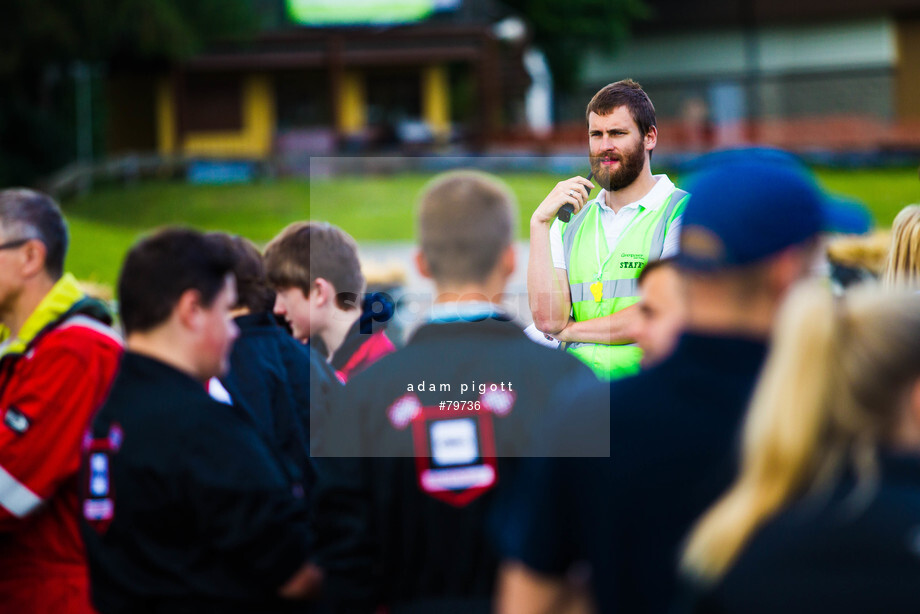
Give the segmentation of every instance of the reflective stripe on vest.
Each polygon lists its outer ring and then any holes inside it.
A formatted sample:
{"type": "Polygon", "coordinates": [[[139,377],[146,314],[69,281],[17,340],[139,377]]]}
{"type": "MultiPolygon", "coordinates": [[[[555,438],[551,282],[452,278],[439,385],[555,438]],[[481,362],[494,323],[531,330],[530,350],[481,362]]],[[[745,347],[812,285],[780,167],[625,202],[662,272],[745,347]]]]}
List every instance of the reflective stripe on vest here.
{"type": "MultiPolygon", "coordinates": [[[[602,282],[602,288],[601,299],[607,299],[633,297],[638,295],[638,281],[636,278],[628,279],[606,280],[602,282]]],[[[591,300],[596,302],[596,298],[590,289],[593,283],[589,282],[570,284],[570,291],[572,303],[591,300]]]]}
{"type": "Polygon", "coordinates": [[[676,209],[680,204],[688,195],[687,191],[676,189],[672,193],[667,208],[656,229],[649,252],[649,262],[661,259],[663,251],[668,223],[676,209]]]}

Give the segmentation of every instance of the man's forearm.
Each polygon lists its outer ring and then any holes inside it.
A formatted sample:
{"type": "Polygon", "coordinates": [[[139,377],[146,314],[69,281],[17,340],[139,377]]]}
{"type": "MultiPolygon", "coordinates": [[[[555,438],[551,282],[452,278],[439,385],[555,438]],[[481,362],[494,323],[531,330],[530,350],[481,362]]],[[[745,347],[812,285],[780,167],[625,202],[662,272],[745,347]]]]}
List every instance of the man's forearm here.
{"type": "Polygon", "coordinates": [[[570,320],[564,328],[553,336],[563,342],[581,342],[614,345],[630,344],[634,342],[631,331],[639,314],[637,305],[633,305],[612,314],[598,318],[581,321],[570,320]]]}
{"type": "Polygon", "coordinates": [[[542,224],[532,224],[528,270],[528,294],[529,304],[535,325],[540,330],[551,334],[561,331],[568,322],[571,307],[567,288],[553,265],[549,236],[549,227],[542,224]]]}

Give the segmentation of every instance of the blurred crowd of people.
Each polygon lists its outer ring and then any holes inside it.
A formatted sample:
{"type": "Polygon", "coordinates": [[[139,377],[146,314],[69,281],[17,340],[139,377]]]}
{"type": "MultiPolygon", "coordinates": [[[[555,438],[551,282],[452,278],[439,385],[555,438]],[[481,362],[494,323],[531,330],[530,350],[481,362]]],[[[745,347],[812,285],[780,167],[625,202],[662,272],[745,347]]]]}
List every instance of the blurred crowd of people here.
{"type": "Polygon", "coordinates": [[[704,159],[684,190],[650,169],[657,136],[653,106],[637,83],[626,80],[602,88],[586,108],[591,174],[560,181],[531,215],[528,287],[537,344],[501,305],[506,284],[515,268],[516,199],[499,179],[482,172],[454,171],[433,178],[418,198],[416,267],[435,284],[434,306],[402,348],[385,331],[395,309],[387,295],[368,293],[355,242],[343,229],[309,220],[287,226],[262,250],[244,238],[177,227],[156,231],[133,245],[118,274],[117,311],[84,293],[63,265],[69,242],[64,218],[53,199],[27,188],[0,192],[0,612],[203,613],[322,612],[452,613],[629,612],[917,612],[920,606],[920,381],[920,205],[907,206],[896,218],[879,282],[842,286],[819,274],[825,232],[866,230],[859,210],[824,193],[795,158],[774,150],[723,151],[704,159]]]}

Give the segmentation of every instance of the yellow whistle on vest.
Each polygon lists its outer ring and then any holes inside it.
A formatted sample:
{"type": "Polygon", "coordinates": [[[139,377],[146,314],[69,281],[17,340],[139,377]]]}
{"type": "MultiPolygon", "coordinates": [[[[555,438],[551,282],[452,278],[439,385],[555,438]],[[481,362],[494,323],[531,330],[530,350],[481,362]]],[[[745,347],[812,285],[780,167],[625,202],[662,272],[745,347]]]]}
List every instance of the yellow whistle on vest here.
{"type": "Polygon", "coordinates": [[[601,302],[603,293],[603,282],[595,282],[590,285],[589,289],[594,298],[595,302],[601,302]]]}

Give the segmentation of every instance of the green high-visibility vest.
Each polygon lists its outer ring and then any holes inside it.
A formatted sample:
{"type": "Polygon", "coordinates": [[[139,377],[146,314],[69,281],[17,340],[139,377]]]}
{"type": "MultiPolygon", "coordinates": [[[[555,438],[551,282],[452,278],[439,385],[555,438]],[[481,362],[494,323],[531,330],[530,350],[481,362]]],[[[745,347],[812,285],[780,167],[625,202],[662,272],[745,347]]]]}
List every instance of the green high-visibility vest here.
{"type": "MultiPolygon", "coordinates": [[[[600,217],[600,202],[595,201],[586,206],[567,223],[561,224],[562,239],[571,297],[573,318],[577,321],[599,318],[613,313],[639,302],[637,277],[648,262],[660,259],[668,230],[675,219],[683,213],[688,193],[676,188],[662,205],[655,209],[641,208],[623,232],[614,250],[609,250],[600,217]]],[[[638,371],[642,352],[635,344],[615,345],[576,342],[567,345],[566,349],[587,364],[602,379],[613,379],[632,374],[638,371]]]]}

